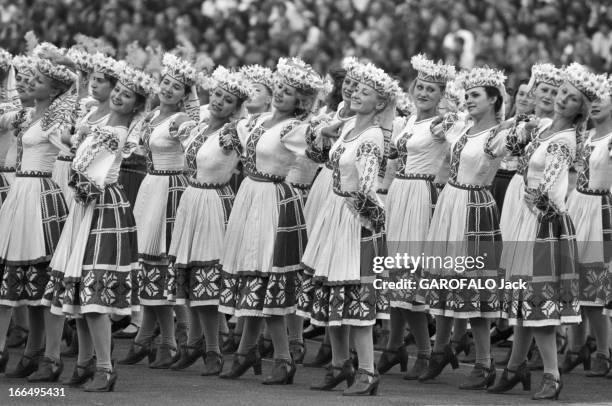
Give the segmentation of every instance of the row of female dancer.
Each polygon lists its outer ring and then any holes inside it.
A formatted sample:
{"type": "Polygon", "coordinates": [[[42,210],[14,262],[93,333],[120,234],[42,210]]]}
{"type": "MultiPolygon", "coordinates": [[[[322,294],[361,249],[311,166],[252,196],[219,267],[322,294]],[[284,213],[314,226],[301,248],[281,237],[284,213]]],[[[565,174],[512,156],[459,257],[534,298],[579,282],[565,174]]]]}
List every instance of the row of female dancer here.
{"type": "Polygon", "coordinates": [[[504,393],[520,383],[528,390],[532,379],[525,363],[533,337],[541,352],[545,375],[533,399],[557,398],[562,387],[557,360],[556,327],[572,323],[576,337],[585,334],[582,321],[588,319],[598,341],[591,376],[605,376],[610,369],[608,327],[612,298],[608,275],[611,199],[612,86],[605,75],[595,75],[576,63],[562,69],[544,63],[533,66],[531,82],[520,87],[515,117],[505,120],[505,75],[486,66],[457,74],[454,68],[417,55],[410,60],[418,75],[409,92],[415,109],[409,117],[395,116],[405,96],[395,80],[374,65],[349,58],[330,74],[334,87],[327,92],[324,79],[299,58],[280,58],[275,72],[255,65],[236,70],[218,68],[210,78],[203,78],[188,61],[166,53],[160,84],[139,68],[79,49],[61,50],[45,42],[25,57],[0,53],[2,84],[0,163],[0,372],[9,363],[5,340],[13,307],[27,306],[31,326],[24,354],[7,376],[26,378],[31,382],[57,381],[63,370],[59,347],[66,315],[76,318],[78,360],[66,384],[94,392],[113,390],[118,376],[111,354],[111,318],[127,316],[137,305],[143,309],[142,326],[122,364],[136,363],[149,355],[152,367],[182,369],[204,358],[204,375],[236,380],[251,368],[257,376],[262,372],[257,342],[265,325],[274,347],[274,366],[262,384],[292,384],[302,341],[303,318],[328,329],[324,345],[331,349],[331,364],[312,390],[331,390],[346,380],[344,395],[376,395],[381,375],[399,362],[406,379],[425,381],[436,378],[448,364],[457,369],[456,348],[450,336],[469,320],[474,338],[477,362],[459,388],[504,393]],[[409,263],[377,270],[375,258],[402,254],[484,258],[483,267],[465,270],[460,276],[478,282],[490,279],[526,282],[527,288],[422,288],[419,281],[456,279],[455,270],[409,263]],[[509,363],[497,383],[489,337],[491,320],[505,318],[515,330],[509,363]],[[243,321],[242,336],[231,366],[226,369],[219,347],[219,314],[235,315],[243,321]],[[148,169],[132,208],[119,177],[122,160],[134,154],[145,156],[148,169]],[[185,304],[189,310],[188,341],[177,359],[172,308],[185,304]],[[372,329],[377,319],[390,317],[391,332],[387,348],[375,368],[372,329]],[[410,371],[403,336],[406,322],[414,336],[418,356],[410,371]],[[207,82],[209,104],[201,108],[193,105],[198,81],[207,82]],[[506,184],[513,173],[506,191],[501,218],[490,188],[506,184]],[[415,289],[377,289],[381,282],[416,281],[415,289]],[[427,312],[436,317],[436,337],[432,352],[428,331],[427,312]],[[578,170],[576,187],[566,200],[571,168],[578,170]],[[156,322],[163,340],[154,354],[152,344],[156,322]],[[328,105],[314,110],[323,93],[328,105]],[[156,96],[160,105],[151,111],[149,101],[156,96]],[[231,185],[239,177],[244,177],[236,193],[231,185]],[[594,128],[585,131],[589,116],[594,128]]]}

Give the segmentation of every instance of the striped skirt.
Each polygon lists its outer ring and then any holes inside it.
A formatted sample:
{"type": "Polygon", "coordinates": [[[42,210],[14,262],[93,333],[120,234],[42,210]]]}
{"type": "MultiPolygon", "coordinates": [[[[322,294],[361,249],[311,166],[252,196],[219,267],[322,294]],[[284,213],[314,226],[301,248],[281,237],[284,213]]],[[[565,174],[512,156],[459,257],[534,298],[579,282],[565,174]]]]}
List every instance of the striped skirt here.
{"type": "Polygon", "coordinates": [[[297,286],[302,269],[300,262],[307,240],[307,235],[301,199],[291,186],[285,182],[275,183],[265,179],[255,180],[249,176],[242,182],[229,219],[223,245],[221,260],[223,284],[220,300],[219,310],[224,313],[239,316],[260,316],[283,315],[295,313],[297,286]]]}
{"type": "Polygon", "coordinates": [[[170,174],[147,174],[140,187],[134,210],[134,214],[138,232],[138,250],[141,267],[139,273],[139,296],[141,305],[167,305],[171,304],[165,295],[170,277],[168,267],[169,263],[168,252],[172,238],[176,215],[181,197],[188,184],[186,175],[177,172],[170,174]]]}
{"type": "Polygon", "coordinates": [[[133,307],[138,306],[137,286],[138,258],[136,225],[132,212],[131,206],[121,185],[115,183],[106,186],[102,193],[93,201],[85,205],[74,203],[55,254],[50,264],[52,271],[43,303],[51,306],[51,311],[56,314],[69,314],[100,313],[129,315],[133,307]]]}
{"type": "Polygon", "coordinates": [[[29,174],[18,174],[0,210],[0,272],[0,304],[14,307],[24,305],[40,305],[50,276],[49,264],[57,246],[68,212],[61,190],[48,173],[29,174]]]}
{"type": "Polygon", "coordinates": [[[171,263],[166,296],[171,301],[181,304],[186,304],[192,307],[218,305],[222,286],[221,269],[219,263],[222,253],[226,227],[234,200],[234,194],[229,184],[221,185],[197,184],[191,182],[189,187],[184,192],[178,208],[169,255],[171,263]]]}

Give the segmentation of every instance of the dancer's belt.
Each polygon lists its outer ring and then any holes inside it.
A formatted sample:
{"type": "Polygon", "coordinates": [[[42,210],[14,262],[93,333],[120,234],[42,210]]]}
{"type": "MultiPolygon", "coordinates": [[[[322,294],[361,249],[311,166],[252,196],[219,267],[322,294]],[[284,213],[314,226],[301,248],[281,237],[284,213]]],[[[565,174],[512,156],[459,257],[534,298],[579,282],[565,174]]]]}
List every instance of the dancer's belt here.
{"type": "Polygon", "coordinates": [[[17,171],[16,173],[16,177],[30,177],[45,178],[49,178],[53,175],[52,174],[51,172],[33,171],[17,171]]]}
{"type": "Polygon", "coordinates": [[[481,190],[490,189],[492,185],[487,185],[467,184],[462,184],[449,180],[447,183],[452,186],[460,189],[471,190],[481,190]]]}
{"type": "Polygon", "coordinates": [[[398,173],[400,172],[396,173],[396,177],[397,179],[410,180],[424,180],[432,182],[435,178],[435,175],[428,174],[410,173],[398,173]]]}
{"type": "Polygon", "coordinates": [[[577,187],[576,189],[579,193],[587,195],[592,195],[603,196],[607,195],[611,193],[610,190],[601,190],[597,189],[583,188],[577,187]]]}
{"type": "Polygon", "coordinates": [[[259,172],[255,173],[253,172],[245,171],[245,174],[251,179],[255,181],[261,182],[265,182],[280,183],[285,181],[285,177],[277,176],[278,175],[267,174],[259,172]]]}

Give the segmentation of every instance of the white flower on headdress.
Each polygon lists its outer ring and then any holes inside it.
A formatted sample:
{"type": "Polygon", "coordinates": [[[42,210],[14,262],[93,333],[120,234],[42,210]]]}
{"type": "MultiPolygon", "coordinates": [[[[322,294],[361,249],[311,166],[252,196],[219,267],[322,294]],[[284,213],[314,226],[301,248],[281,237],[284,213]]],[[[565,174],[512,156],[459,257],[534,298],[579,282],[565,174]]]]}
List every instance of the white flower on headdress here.
{"type": "Polygon", "coordinates": [[[84,72],[92,73],[94,69],[94,60],[93,55],[84,50],[73,47],[66,52],[67,57],[71,59],[74,63],[78,69],[84,72]]]}
{"type": "Polygon", "coordinates": [[[442,62],[435,63],[422,54],[418,54],[411,58],[411,63],[413,67],[418,73],[418,78],[426,81],[440,83],[445,83],[454,79],[456,75],[456,71],[454,66],[441,63],[442,62]]]}
{"type": "Polygon", "coordinates": [[[461,84],[459,80],[455,79],[447,82],[446,84],[444,97],[456,105],[458,110],[462,110],[465,102],[465,91],[461,84]]]}
{"type": "Polygon", "coordinates": [[[145,97],[147,97],[157,92],[157,86],[154,80],[150,75],[139,69],[133,68],[123,61],[117,63],[117,67],[120,73],[119,78],[120,82],[131,90],[145,97]]]}
{"type": "Polygon", "coordinates": [[[33,74],[36,67],[37,60],[32,57],[21,55],[13,57],[12,64],[18,72],[30,72],[30,74],[33,74]]]}
{"type": "Polygon", "coordinates": [[[561,85],[564,79],[562,70],[549,63],[537,63],[532,66],[530,80],[527,88],[531,89],[537,84],[542,82],[557,87],[561,85]]]}
{"type": "Polygon", "coordinates": [[[162,60],[164,68],[161,76],[168,75],[182,83],[187,87],[192,86],[196,80],[196,71],[192,64],[185,60],[176,56],[176,55],[169,53],[165,53],[162,60]]]}
{"type": "Polygon", "coordinates": [[[119,79],[120,72],[118,62],[114,58],[110,57],[98,52],[92,56],[94,67],[94,71],[119,79]]]}
{"type": "Polygon", "coordinates": [[[409,95],[409,94],[400,89],[396,99],[396,108],[403,113],[407,117],[411,116],[416,110],[416,108],[409,95]]]}
{"type": "Polygon", "coordinates": [[[215,84],[214,87],[220,87],[233,94],[240,99],[245,100],[251,96],[252,90],[249,81],[244,75],[239,72],[233,72],[222,66],[218,66],[212,74],[212,78],[215,84]]]}
{"type": "Polygon", "coordinates": [[[458,78],[459,82],[464,89],[468,90],[475,87],[486,87],[484,86],[499,88],[503,87],[506,77],[502,71],[485,67],[481,67],[477,68],[474,68],[466,72],[461,73],[458,78]]]}
{"type": "Polygon", "coordinates": [[[319,91],[323,86],[323,80],[314,70],[311,66],[307,64],[302,60],[296,57],[290,58],[280,58],[277,65],[277,73],[281,78],[291,86],[299,89],[314,92],[319,91]]]}
{"type": "Polygon", "coordinates": [[[392,78],[383,70],[370,63],[362,64],[355,69],[356,76],[358,77],[359,82],[367,85],[371,87],[386,98],[394,98],[400,91],[400,87],[398,82],[392,78]]]}
{"type": "Polygon", "coordinates": [[[274,88],[274,76],[272,70],[266,67],[258,65],[250,65],[244,66],[239,70],[251,83],[256,84],[260,84],[267,87],[268,89],[273,90],[274,88]]]}
{"type": "Polygon", "coordinates": [[[564,69],[563,73],[564,79],[570,83],[584,94],[587,98],[591,102],[597,99],[601,99],[605,98],[608,92],[608,80],[606,75],[597,75],[588,71],[584,66],[578,63],[574,62],[564,69]]]}
{"type": "Polygon", "coordinates": [[[11,54],[5,50],[1,48],[0,49],[0,71],[4,71],[8,70],[11,64],[13,58],[11,54]]]}
{"type": "Polygon", "coordinates": [[[64,84],[68,86],[72,85],[76,79],[76,75],[66,67],[61,65],[55,65],[49,59],[40,58],[37,62],[37,67],[40,72],[44,75],[52,79],[64,84]]]}

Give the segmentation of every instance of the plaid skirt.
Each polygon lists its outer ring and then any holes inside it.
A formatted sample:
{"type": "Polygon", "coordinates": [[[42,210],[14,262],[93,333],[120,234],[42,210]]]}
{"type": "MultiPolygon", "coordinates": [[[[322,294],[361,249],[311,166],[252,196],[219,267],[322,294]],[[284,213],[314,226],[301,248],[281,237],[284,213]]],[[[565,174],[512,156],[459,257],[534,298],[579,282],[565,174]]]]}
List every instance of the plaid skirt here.
{"type": "Polygon", "coordinates": [[[493,318],[499,317],[501,307],[499,284],[500,280],[499,263],[502,251],[502,244],[497,207],[492,195],[486,187],[475,185],[459,185],[449,182],[439,196],[428,233],[424,259],[425,276],[420,287],[427,290],[427,299],[431,314],[465,319],[478,317],[493,318]],[[456,289],[451,287],[458,283],[462,284],[456,289]],[[466,263],[471,257],[471,265],[466,263]]]}
{"type": "Polygon", "coordinates": [[[192,307],[218,305],[222,286],[221,269],[219,261],[223,251],[223,241],[227,224],[234,200],[234,194],[229,184],[221,185],[202,184],[190,183],[189,187],[184,192],[178,209],[173,236],[169,252],[170,263],[169,274],[166,298],[179,304],[186,304],[192,307]]]}
{"type": "Polygon", "coordinates": [[[535,229],[535,234],[530,237],[532,241],[528,242],[527,237],[517,242],[513,241],[505,242],[502,266],[505,273],[507,282],[518,282],[523,281],[526,285],[526,289],[505,289],[501,316],[509,319],[510,324],[520,324],[526,327],[535,327],[582,322],[579,307],[579,275],[578,250],[574,225],[568,213],[557,214],[552,216],[532,215],[529,210],[524,203],[521,210],[527,215],[517,214],[520,229],[535,229]],[[508,248],[512,250],[511,260],[507,262],[506,257],[508,248]],[[523,217],[531,220],[522,221],[523,217]],[[528,223],[535,221],[534,226],[528,223]]]}
{"type": "Polygon", "coordinates": [[[300,197],[289,184],[259,178],[255,180],[249,176],[244,180],[236,197],[228,224],[224,242],[224,250],[221,260],[223,285],[220,297],[219,311],[238,316],[266,316],[291,314],[295,312],[297,301],[297,286],[302,269],[300,262],[307,240],[307,234],[300,197]]]}
{"type": "Polygon", "coordinates": [[[138,265],[136,225],[130,204],[121,185],[114,183],[106,186],[103,192],[92,202],[85,206],[78,204],[74,205],[51,264],[52,272],[45,294],[45,303],[51,305],[51,311],[56,314],[69,314],[100,313],[129,315],[133,307],[138,306],[137,285],[137,277],[138,265]],[[64,276],[70,266],[79,267],[79,277],[72,278],[64,276]],[[86,236],[85,241],[80,240],[81,236],[86,236]],[[80,243],[86,245],[79,248],[80,243]]]}
{"type": "Polygon", "coordinates": [[[141,305],[171,305],[165,294],[170,276],[168,268],[169,260],[167,253],[170,247],[176,216],[181,197],[188,184],[186,176],[180,172],[170,174],[148,174],[141,184],[134,211],[138,232],[138,252],[141,265],[138,278],[139,284],[139,296],[141,305]]]}
{"type": "Polygon", "coordinates": [[[45,289],[50,277],[48,266],[57,246],[68,212],[61,190],[48,174],[18,174],[0,210],[0,280],[0,305],[15,307],[23,305],[41,305],[45,289]],[[39,215],[33,215],[32,211],[38,211],[39,215]],[[40,235],[36,230],[42,230],[40,235]]]}
{"type": "Polygon", "coordinates": [[[135,154],[131,154],[129,158],[123,160],[121,164],[118,183],[122,185],[125,192],[126,196],[132,207],[134,207],[140,186],[146,175],[146,157],[135,154]]]}
{"type": "Polygon", "coordinates": [[[516,171],[501,169],[499,169],[496,174],[493,180],[491,189],[493,197],[497,205],[500,215],[503,211],[503,205],[507,189],[516,171]]]}
{"type": "MultiPolygon", "coordinates": [[[[392,257],[405,254],[415,256],[420,255],[423,251],[431,219],[433,215],[439,192],[437,188],[433,183],[433,177],[423,176],[419,177],[415,176],[410,178],[403,178],[397,177],[391,184],[385,204],[387,219],[386,223],[388,255],[392,257]]],[[[427,311],[426,291],[419,288],[419,282],[423,277],[423,266],[411,264],[399,264],[400,267],[393,267],[389,269],[389,281],[397,284],[404,284],[405,288],[395,288],[389,290],[390,307],[422,312],[427,311]]]]}

